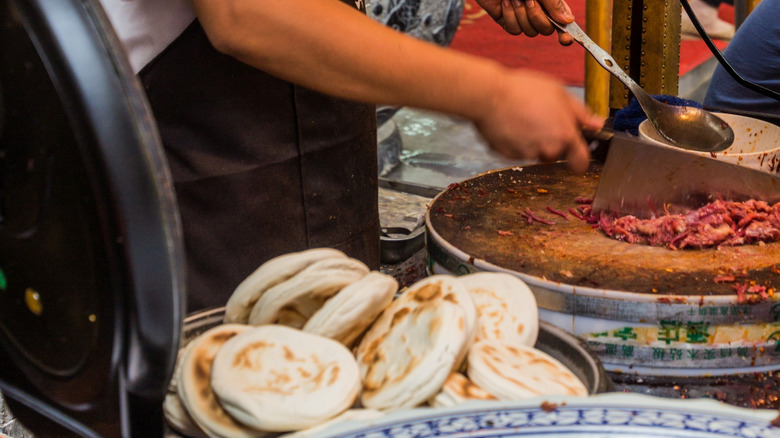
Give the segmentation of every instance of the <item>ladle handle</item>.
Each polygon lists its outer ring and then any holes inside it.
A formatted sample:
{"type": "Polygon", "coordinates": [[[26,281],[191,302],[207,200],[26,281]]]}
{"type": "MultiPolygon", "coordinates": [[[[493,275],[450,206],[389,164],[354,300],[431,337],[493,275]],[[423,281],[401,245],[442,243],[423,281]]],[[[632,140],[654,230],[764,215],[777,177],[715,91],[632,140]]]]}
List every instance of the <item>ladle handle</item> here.
{"type": "MultiPolygon", "coordinates": [[[[629,89],[637,98],[644,108],[646,103],[643,101],[647,98],[652,99],[652,97],[643,89],[627,74],[618,65],[614,58],[591,39],[575,21],[568,24],[561,24],[552,19],[545,9],[548,18],[556,28],[571,35],[575,41],[588,51],[599,64],[629,88],[629,89]]],[[[654,102],[646,102],[652,106],[654,102]]]]}

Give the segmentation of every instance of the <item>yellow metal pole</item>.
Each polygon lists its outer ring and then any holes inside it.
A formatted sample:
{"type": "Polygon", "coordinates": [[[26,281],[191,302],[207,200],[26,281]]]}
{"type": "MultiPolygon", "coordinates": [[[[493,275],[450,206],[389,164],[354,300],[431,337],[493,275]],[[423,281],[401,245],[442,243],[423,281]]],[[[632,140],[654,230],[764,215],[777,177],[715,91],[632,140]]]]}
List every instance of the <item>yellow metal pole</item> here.
{"type": "Polygon", "coordinates": [[[762,0],[746,0],[746,14],[750,14],[760,2],[762,0]]]}
{"type": "MultiPolygon", "coordinates": [[[[586,54],[585,59],[585,84],[584,88],[585,102],[592,111],[605,117],[609,116],[609,93],[610,75],[590,55],[586,54]]],[[[586,0],[585,24],[586,32],[598,46],[606,49],[611,46],[611,0],[586,0]]]]}
{"type": "MultiPolygon", "coordinates": [[[[649,93],[656,94],[677,95],[679,86],[680,32],[681,5],[678,0],[613,0],[612,21],[612,55],[621,68],[649,93]]],[[[615,78],[610,83],[610,108],[616,110],[628,104],[630,95],[627,88],[615,78]]]]}

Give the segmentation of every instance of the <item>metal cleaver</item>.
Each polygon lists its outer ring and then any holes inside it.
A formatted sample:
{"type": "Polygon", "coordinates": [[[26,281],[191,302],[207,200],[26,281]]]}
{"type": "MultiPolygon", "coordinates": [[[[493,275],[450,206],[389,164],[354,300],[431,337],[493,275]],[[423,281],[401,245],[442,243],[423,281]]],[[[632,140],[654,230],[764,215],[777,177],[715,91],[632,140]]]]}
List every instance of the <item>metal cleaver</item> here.
{"type": "Polygon", "coordinates": [[[721,161],[709,156],[703,156],[700,152],[688,151],[672,146],[661,146],[624,133],[613,133],[593,203],[593,212],[607,211],[623,215],[629,214],[643,219],[662,215],[666,212],[679,213],[695,209],[715,200],[743,201],[751,198],[772,203],[780,202],[780,176],[770,173],[721,161]]]}

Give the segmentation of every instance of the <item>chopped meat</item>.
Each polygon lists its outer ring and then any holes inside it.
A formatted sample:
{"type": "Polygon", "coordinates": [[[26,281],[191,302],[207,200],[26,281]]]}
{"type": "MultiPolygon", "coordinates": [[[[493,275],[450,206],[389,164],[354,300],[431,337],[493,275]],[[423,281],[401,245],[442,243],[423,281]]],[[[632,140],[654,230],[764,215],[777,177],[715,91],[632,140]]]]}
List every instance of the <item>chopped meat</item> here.
{"type": "Polygon", "coordinates": [[[749,200],[744,202],[726,201],[719,200],[684,214],[667,214],[649,219],[639,219],[630,215],[619,217],[606,213],[597,216],[588,211],[581,211],[584,220],[596,224],[607,235],[618,240],[655,246],[666,246],[672,249],[695,248],[704,248],[722,245],[734,246],[749,243],[780,241],[780,203],[770,205],[763,201],[749,200]]]}
{"type": "Polygon", "coordinates": [[[718,283],[725,283],[734,282],[736,279],[734,275],[721,275],[713,278],[713,282],[718,283]]]}
{"type": "Polygon", "coordinates": [[[548,205],[546,208],[550,213],[561,216],[562,217],[567,220],[568,220],[568,215],[565,213],[559,210],[557,210],[552,207],[548,205]]]}
{"type": "Polygon", "coordinates": [[[535,221],[549,225],[553,225],[556,224],[552,221],[543,219],[538,216],[529,208],[525,208],[523,212],[520,213],[523,218],[527,219],[528,223],[531,224],[535,221]]]}

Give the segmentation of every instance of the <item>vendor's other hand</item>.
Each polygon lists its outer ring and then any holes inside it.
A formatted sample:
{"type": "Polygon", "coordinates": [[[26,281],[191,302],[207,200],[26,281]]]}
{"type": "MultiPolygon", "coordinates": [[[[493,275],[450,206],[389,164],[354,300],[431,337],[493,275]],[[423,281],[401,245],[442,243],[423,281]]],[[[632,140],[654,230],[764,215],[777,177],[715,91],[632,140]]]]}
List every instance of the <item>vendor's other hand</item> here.
{"type": "MultiPolygon", "coordinates": [[[[492,18],[509,33],[515,35],[524,34],[532,38],[539,34],[546,35],[552,34],[555,29],[544,13],[542,6],[547,10],[552,18],[559,23],[566,24],[574,21],[574,17],[568,4],[562,0],[476,0],[479,4],[488,14],[492,18]]],[[[568,46],[574,41],[570,34],[559,32],[558,37],[560,45],[568,46]]]]}
{"type": "Polygon", "coordinates": [[[568,161],[568,168],[575,173],[583,173],[587,168],[591,157],[585,140],[582,135],[583,131],[597,131],[604,126],[604,118],[594,114],[581,102],[567,91],[559,81],[540,73],[519,70],[511,71],[497,80],[496,96],[491,99],[491,105],[475,121],[476,127],[494,150],[509,158],[538,160],[549,162],[564,158],[568,161]]]}

